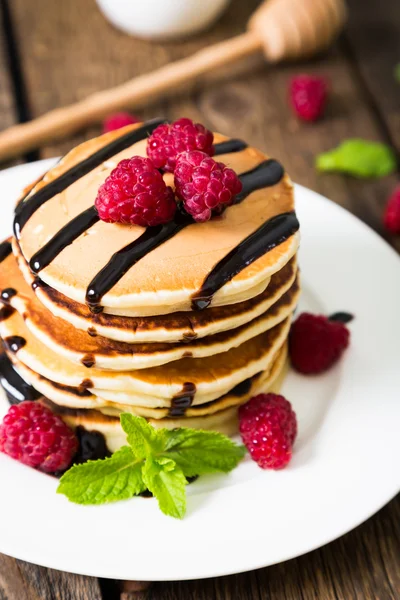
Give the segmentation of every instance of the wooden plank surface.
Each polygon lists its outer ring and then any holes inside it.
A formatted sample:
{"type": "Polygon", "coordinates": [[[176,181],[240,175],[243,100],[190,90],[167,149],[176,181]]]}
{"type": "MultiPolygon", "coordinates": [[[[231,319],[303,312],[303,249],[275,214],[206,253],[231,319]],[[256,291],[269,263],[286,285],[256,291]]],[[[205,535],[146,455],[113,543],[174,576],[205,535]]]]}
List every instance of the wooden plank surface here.
{"type": "MultiPolygon", "coordinates": [[[[397,182],[396,175],[372,182],[360,181],[337,175],[318,175],[313,167],[315,156],[351,136],[393,142],[399,149],[399,90],[392,76],[393,63],[399,60],[400,23],[397,0],[350,0],[352,12],[348,32],[330,53],[304,65],[288,65],[270,68],[255,61],[253,70],[244,75],[243,64],[231,81],[226,77],[232,73],[216,73],[206,85],[200,82],[190,90],[177,90],[174,97],[140,111],[138,116],[145,118],[160,114],[172,118],[184,115],[201,121],[208,126],[229,135],[242,137],[283,161],[294,180],[319,191],[352,211],[386,237],[381,225],[381,214],[387,196],[397,182]],[[326,118],[314,125],[300,124],[293,116],[287,102],[287,88],[290,77],[303,71],[325,74],[331,81],[332,95],[326,118]],[[365,32],[374,27],[381,32],[380,43],[365,32]]],[[[257,0],[233,0],[231,8],[213,30],[182,43],[154,44],[130,38],[111,27],[97,10],[93,0],[66,1],[60,3],[50,0],[11,0],[10,5],[32,115],[37,116],[57,106],[81,99],[90,93],[122,82],[217,41],[243,31],[248,17],[257,4],[257,0]]],[[[134,597],[155,600],[177,600],[219,598],[251,599],[394,600],[400,599],[400,578],[399,571],[400,539],[399,534],[400,500],[395,500],[361,527],[322,549],[300,558],[252,573],[199,582],[157,583],[134,597]]],[[[25,600],[119,598],[119,585],[65,574],[0,557],[0,600],[25,600]]],[[[93,128],[70,140],[44,148],[42,157],[63,153],[80,140],[96,134],[99,128],[93,128]]],[[[3,89],[0,85],[0,107],[11,100],[9,95],[2,99],[3,89]]],[[[399,237],[387,238],[400,251],[399,237]]],[[[0,84],[3,79],[0,54],[0,84]]]]}

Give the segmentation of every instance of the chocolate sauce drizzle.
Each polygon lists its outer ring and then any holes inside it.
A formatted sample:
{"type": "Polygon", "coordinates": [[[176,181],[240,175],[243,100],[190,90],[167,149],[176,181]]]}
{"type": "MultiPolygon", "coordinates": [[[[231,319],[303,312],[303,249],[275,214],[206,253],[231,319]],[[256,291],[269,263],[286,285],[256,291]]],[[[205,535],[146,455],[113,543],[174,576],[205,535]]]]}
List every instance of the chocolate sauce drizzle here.
{"type": "MultiPolygon", "coordinates": [[[[296,217],[288,214],[270,220],[235,248],[214,268],[193,300],[192,307],[199,311],[210,304],[212,295],[211,289],[217,290],[249,264],[290,236],[296,229],[292,221],[298,224],[296,217]],[[241,260],[241,252],[246,252],[246,256],[241,260]],[[268,235],[268,244],[262,237],[268,235]]],[[[131,267],[150,252],[194,222],[190,215],[178,211],[173,221],[156,227],[148,227],[140,237],[114,254],[110,260],[89,284],[86,294],[86,301],[92,313],[102,312],[101,301],[104,295],[112,289],[131,267]]],[[[23,227],[36,210],[55,195],[61,192],[109,158],[149,135],[163,121],[159,119],[148,122],[141,127],[118,138],[75,166],[19,204],[15,210],[14,231],[17,240],[23,227]]],[[[100,219],[94,206],[82,212],[66,225],[42,248],[32,257],[29,264],[32,271],[36,273],[50,264],[53,259],[66,247],[100,219]]],[[[284,175],[283,167],[275,160],[269,159],[240,176],[243,188],[235,199],[235,203],[241,202],[253,191],[277,184],[284,175]]],[[[215,155],[244,150],[248,146],[241,140],[233,139],[215,145],[215,155]]],[[[43,283],[37,278],[33,285],[34,289],[43,283]]]]}
{"type": "Polygon", "coordinates": [[[5,353],[0,353],[0,383],[4,390],[11,405],[27,400],[32,401],[36,400],[42,396],[40,393],[23,379],[16,370],[8,357],[5,353]]]}
{"type": "Polygon", "coordinates": [[[8,305],[7,305],[0,308],[0,322],[1,322],[5,321],[15,313],[15,309],[8,305]]]}
{"type": "MultiPolygon", "coordinates": [[[[140,237],[113,255],[111,259],[89,284],[86,295],[86,302],[92,312],[97,313],[103,309],[100,305],[102,297],[116,285],[127,271],[143,257],[176,234],[187,226],[195,222],[190,215],[178,211],[173,221],[166,224],[154,227],[148,227],[140,237]]],[[[284,173],[282,166],[274,160],[267,160],[251,171],[243,173],[240,177],[244,189],[235,200],[235,204],[243,201],[252,191],[278,183],[284,173]]],[[[231,278],[250,263],[246,263],[229,278],[231,278]]]]}
{"type": "Polygon", "coordinates": [[[7,241],[5,241],[0,244],[0,262],[4,261],[7,257],[11,254],[12,250],[11,242],[7,241]]]}
{"type": "Polygon", "coordinates": [[[294,234],[299,228],[299,224],[295,212],[288,212],[277,215],[271,218],[234,248],[219,262],[215,266],[206,278],[201,288],[192,298],[192,310],[203,310],[209,306],[215,293],[226,283],[245,268],[266,253],[282,243],[294,234]]]}
{"type": "Polygon", "coordinates": [[[92,206],[81,213],[74,218],[68,223],[42,247],[39,251],[34,254],[29,262],[29,267],[33,273],[37,273],[50,264],[62,250],[71,244],[81,235],[100,220],[96,208],[92,206]]]}
{"type": "Polygon", "coordinates": [[[145,138],[152,133],[157,126],[164,122],[162,119],[154,119],[146,123],[142,126],[119,137],[100,149],[90,156],[71,168],[54,180],[38,190],[27,199],[28,194],[18,205],[15,212],[14,227],[14,233],[17,239],[19,239],[21,230],[36,211],[40,207],[54,196],[62,192],[75,182],[90,172],[102,163],[137,142],[145,138]]]}
{"type": "Polygon", "coordinates": [[[77,453],[74,458],[74,464],[81,464],[91,460],[99,460],[111,456],[111,452],[108,450],[104,436],[102,433],[95,431],[87,431],[83,426],[78,426],[75,431],[77,437],[79,442],[79,448],[77,453]]]}
{"type": "Polygon", "coordinates": [[[14,353],[16,353],[22,348],[26,345],[26,341],[23,337],[16,335],[12,335],[14,336],[9,336],[3,339],[5,345],[8,350],[14,353]]]}
{"type": "Polygon", "coordinates": [[[242,202],[249,194],[257,190],[276,185],[283,178],[284,170],[281,164],[277,161],[273,159],[265,160],[253,169],[241,175],[240,178],[242,185],[242,190],[235,198],[235,204],[242,202]]]}
{"type": "Polygon", "coordinates": [[[350,313],[342,311],[333,314],[328,317],[330,321],[334,321],[339,322],[346,324],[350,322],[354,319],[354,315],[350,313]]]}
{"type": "Polygon", "coordinates": [[[172,237],[189,224],[193,222],[192,217],[178,213],[174,220],[166,224],[153,227],[148,227],[140,237],[114,254],[110,260],[100,272],[96,275],[87,288],[86,298],[86,302],[92,312],[96,313],[101,312],[102,308],[100,304],[102,297],[115,286],[115,285],[131,267],[147,254],[172,237]]]}
{"type": "Polygon", "coordinates": [[[168,414],[169,417],[181,417],[185,415],[186,409],[192,405],[193,399],[196,392],[196,385],[190,382],[186,382],[183,386],[182,391],[175,395],[172,399],[170,408],[168,414]]]}
{"type": "Polygon", "coordinates": [[[1,293],[1,301],[5,303],[9,303],[11,299],[12,298],[17,295],[17,291],[13,288],[5,288],[1,293]]]}
{"type": "Polygon", "coordinates": [[[87,368],[92,368],[96,363],[95,358],[93,354],[85,354],[81,360],[81,363],[87,368]]]}
{"type": "Polygon", "coordinates": [[[244,150],[248,147],[246,143],[242,140],[238,139],[231,139],[224,142],[219,143],[214,145],[214,156],[216,156],[231,153],[239,152],[244,150]]]}

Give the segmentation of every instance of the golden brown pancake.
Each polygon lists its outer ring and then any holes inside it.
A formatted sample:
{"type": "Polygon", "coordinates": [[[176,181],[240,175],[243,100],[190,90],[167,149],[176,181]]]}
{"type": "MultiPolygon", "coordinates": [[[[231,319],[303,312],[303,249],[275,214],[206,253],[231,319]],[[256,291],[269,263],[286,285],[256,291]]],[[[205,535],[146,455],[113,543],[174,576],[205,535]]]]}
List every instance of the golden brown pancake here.
{"type": "MultiPolygon", "coordinates": [[[[295,280],[297,272],[297,258],[293,257],[280,271],[273,275],[267,289],[260,294],[246,301],[231,305],[214,307],[201,311],[185,311],[164,315],[157,315],[145,317],[128,317],[113,315],[103,312],[95,314],[85,305],[72,300],[48,286],[35,286],[35,292],[40,301],[53,315],[67,321],[76,328],[87,332],[92,336],[96,335],[128,343],[151,342],[170,342],[189,341],[238,327],[250,321],[266,311],[291,287],[295,280]]],[[[18,246],[14,243],[14,253],[18,256],[19,264],[26,280],[30,285],[34,283],[35,279],[19,252],[18,246]]],[[[11,259],[4,263],[4,276],[2,280],[12,277],[11,259]]]]}
{"type": "Polygon", "coordinates": [[[290,317],[266,332],[223,354],[199,359],[184,359],[160,366],[136,371],[109,371],[73,364],[50,349],[32,335],[20,315],[15,311],[0,322],[0,333],[7,350],[16,354],[18,360],[31,369],[46,378],[61,384],[74,387],[82,387],[89,379],[94,389],[129,391],[153,397],[157,406],[157,399],[169,399],[181,393],[185,383],[190,381],[196,388],[196,398],[208,401],[225,393],[242,381],[267,368],[277,351],[286,340],[290,325],[290,317]]]}
{"type": "Polygon", "coordinates": [[[238,328],[184,343],[147,343],[129,344],[108,339],[98,336],[94,337],[88,333],[77,329],[67,322],[55,317],[40,303],[32,289],[25,281],[18,267],[14,256],[10,255],[0,266],[0,290],[5,288],[8,281],[12,281],[14,288],[18,292],[10,299],[10,303],[23,317],[27,326],[33,334],[48,347],[67,359],[80,365],[87,355],[92,355],[98,368],[117,370],[129,370],[153,367],[184,358],[201,358],[225,352],[270,329],[288,317],[293,311],[297,303],[299,294],[299,286],[297,280],[284,295],[263,314],[238,328]]]}
{"type": "MultiPolygon", "coordinates": [[[[286,173],[277,183],[252,192],[240,203],[230,207],[221,218],[204,223],[190,224],[139,260],[101,299],[106,312],[130,316],[164,314],[191,309],[191,297],[201,289],[203,282],[214,266],[241,242],[274,216],[294,210],[293,186],[286,173]]],[[[40,273],[40,277],[53,288],[70,298],[84,305],[87,288],[92,280],[109,261],[112,255],[138,239],[144,232],[142,227],[106,223],[98,221],[58,254],[40,273]]],[[[24,258],[28,261],[66,225],[85,210],[92,207],[99,187],[121,159],[146,154],[146,139],[142,139],[98,166],[41,205],[29,218],[21,231],[19,242],[24,258]]],[[[282,268],[297,251],[299,234],[295,233],[240,272],[214,294],[212,306],[231,304],[253,297],[265,289],[271,276],[282,268]]],[[[34,187],[33,193],[48,185],[67,170],[114,140],[126,134],[129,129],[123,129],[83,143],[68,154],[34,187]]],[[[251,171],[267,160],[266,156],[256,149],[249,147],[244,150],[217,157],[240,174],[251,171]]],[[[218,134],[214,134],[217,143],[227,139],[218,134]]],[[[172,176],[165,174],[166,183],[173,185],[172,176]]],[[[29,203],[29,196],[22,204],[29,203]]]]}

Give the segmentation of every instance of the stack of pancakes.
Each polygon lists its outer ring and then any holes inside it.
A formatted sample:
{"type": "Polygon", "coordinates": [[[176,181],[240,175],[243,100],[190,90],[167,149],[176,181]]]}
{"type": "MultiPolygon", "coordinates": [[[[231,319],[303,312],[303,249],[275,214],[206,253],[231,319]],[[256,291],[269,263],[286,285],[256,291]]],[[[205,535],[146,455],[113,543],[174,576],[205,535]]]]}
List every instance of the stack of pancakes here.
{"type": "MultiPolygon", "coordinates": [[[[244,184],[240,199],[221,216],[203,224],[187,221],[152,228],[100,222],[93,208],[98,188],[121,159],[146,155],[146,139],[158,121],[109,133],[79,145],[33,185],[17,206],[11,254],[3,242],[0,269],[0,287],[3,304],[0,319],[0,332],[7,355],[22,379],[44,396],[44,400],[71,425],[102,432],[111,451],[125,443],[118,416],[125,411],[147,418],[154,426],[171,428],[182,426],[215,429],[231,435],[237,430],[237,408],[254,394],[276,388],[285,370],[290,322],[299,294],[296,254],[299,241],[298,224],[294,213],[293,186],[279,164],[242,142],[215,134],[216,158],[236,171],[244,184]]],[[[173,186],[173,175],[163,174],[167,184],[173,186]]]]}

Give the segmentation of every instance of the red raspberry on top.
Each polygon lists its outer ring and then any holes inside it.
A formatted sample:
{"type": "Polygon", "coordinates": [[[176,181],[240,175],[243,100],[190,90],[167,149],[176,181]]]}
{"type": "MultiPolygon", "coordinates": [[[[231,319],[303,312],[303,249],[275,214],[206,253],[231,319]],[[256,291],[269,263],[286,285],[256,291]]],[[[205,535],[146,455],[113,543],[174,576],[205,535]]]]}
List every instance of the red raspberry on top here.
{"type": "Polygon", "coordinates": [[[147,153],[154,163],[157,168],[162,168],[170,172],[174,172],[178,155],[184,152],[195,150],[199,150],[210,156],[214,155],[213,138],[213,133],[200,124],[194,122],[187,118],[182,118],[170,124],[160,124],[148,138],[147,153]]]}
{"type": "Polygon", "coordinates": [[[296,415],[291,406],[290,402],[280,395],[271,393],[267,394],[260,394],[254,397],[248,402],[239,408],[239,427],[243,442],[249,451],[252,458],[262,469],[280,469],[286,467],[292,456],[292,448],[297,435],[297,422],[296,415]]]}
{"type": "Polygon", "coordinates": [[[119,112],[121,113],[116,113],[109,116],[103,121],[103,133],[107,133],[121,128],[133,124],[140,122],[136,117],[128,113],[124,112],[119,112]]]}
{"type": "Polygon", "coordinates": [[[129,224],[135,224],[143,227],[160,225],[173,219],[176,209],[176,204],[172,189],[165,184],[162,176],[149,158],[136,157],[122,160],[99,188],[95,203],[100,219],[106,222],[115,222],[129,224]]]}
{"type": "Polygon", "coordinates": [[[52,413],[49,409],[38,402],[25,401],[20,404],[11,406],[0,427],[0,451],[25,464],[48,473],[53,473],[66,470],[70,465],[78,449],[78,441],[73,431],[57,416],[52,413]]]}
{"type": "Polygon", "coordinates": [[[394,191],[390,197],[387,204],[384,214],[384,224],[388,231],[392,233],[399,234],[400,232],[400,184],[394,191]]]}
{"type": "Polygon", "coordinates": [[[221,214],[224,208],[232,203],[236,194],[242,190],[242,184],[236,173],[222,163],[216,161],[202,152],[194,151],[185,153],[179,156],[174,174],[175,178],[176,193],[179,199],[183,202],[185,210],[198,222],[208,221],[213,214],[221,214]]]}
{"type": "Polygon", "coordinates": [[[295,369],[300,372],[306,374],[316,374],[325,371],[338,361],[342,354],[349,344],[350,333],[348,329],[342,322],[331,320],[322,315],[315,315],[308,313],[302,313],[292,325],[289,337],[289,351],[292,364],[295,369]]]}
{"type": "Polygon", "coordinates": [[[328,91],[328,87],[326,79],[316,76],[304,75],[295,76],[291,81],[289,94],[292,106],[297,116],[302,120],[311,122],[317,120],[323,115],[327,101],[328,91]]]}

